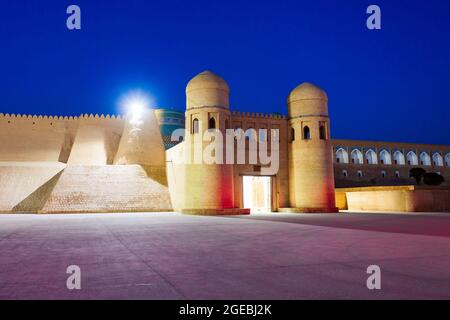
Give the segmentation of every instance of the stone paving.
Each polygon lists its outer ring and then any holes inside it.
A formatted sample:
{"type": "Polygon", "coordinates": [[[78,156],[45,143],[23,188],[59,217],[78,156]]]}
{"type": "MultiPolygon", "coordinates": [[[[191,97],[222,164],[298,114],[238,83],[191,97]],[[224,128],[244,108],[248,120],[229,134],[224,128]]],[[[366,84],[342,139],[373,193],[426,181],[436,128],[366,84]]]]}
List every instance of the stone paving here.
{"type": "Polygon", "coordinates": [[[166,213],[134,213],[46,215],[6,214],[0,215],[0,299],[404,299],[450,299],[450,213],[398,214],[343,213],[337,214],[289,214],[271,213],[246,216],[210,217],[184,215],[170,212],[166,213]],[[381,269],[381,290],[367,290],[366,283],[368,276],[366,270],[369,265],[378,265],[381,269]],[[68,290],[66,267],[77,264],[81,269],[81,290],[68,290]]]}

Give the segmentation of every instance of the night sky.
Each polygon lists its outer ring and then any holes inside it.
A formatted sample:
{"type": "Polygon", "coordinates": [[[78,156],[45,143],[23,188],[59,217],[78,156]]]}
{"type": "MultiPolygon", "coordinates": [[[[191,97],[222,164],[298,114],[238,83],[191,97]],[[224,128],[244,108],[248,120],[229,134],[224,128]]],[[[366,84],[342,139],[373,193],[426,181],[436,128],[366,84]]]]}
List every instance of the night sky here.
{"type": "Polygon", "coordinates": [[[17,0],[1,2],[0,7],[0,112],[57,115],[78,115],[82,113],[124,113],[118,106],[119,98],[130,90],[141,89],[153,96],[158,107],[169,107],[185,110],[185,87],[190,78],[207,69],[222,76],[231,87],[231,109],[246,111],[287,113],[286,98],[291,89],[305,81],[317,84],[328,92],[333,138],[445,144],[450,144],[450,1],[436,0],[421,1],[377,0],[372,2],[355,0],[233,1],[76,0],[68,1],[17,0]],[[66,27],[66,7],[71,4],[80,5],[82,13],[82,30],[70,32],[66,27]],[[380,5],[382,12],[382,30],[372,32],[366,28],[366,8],[371,4],[380,5]]]}

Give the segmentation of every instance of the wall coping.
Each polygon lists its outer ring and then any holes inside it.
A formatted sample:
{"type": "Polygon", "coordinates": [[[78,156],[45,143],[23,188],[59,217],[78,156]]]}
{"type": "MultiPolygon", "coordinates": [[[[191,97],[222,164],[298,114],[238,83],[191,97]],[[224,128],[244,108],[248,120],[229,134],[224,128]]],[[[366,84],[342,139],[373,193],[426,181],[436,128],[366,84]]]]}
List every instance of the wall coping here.
{"type": "Polygon", "coordinates": [[[406,185],[404,186],[377,186],[363,187],[341,188],[335,188],[336,193],[337,192],[352,192],[375,191],[407,191],[428,190],[434,190],[432,191],[441,190],[449,190],[450,192],[450,186],[430,186],[418,185],[420,186],[414,185],[406,185]]]}
{"type": "Polygon", "coordinates": [[[0,113],[0,118],[6,118],[10,119],[14,118],[19,119],[45,119],[62,120],[66,120],[89,119],[112,119],[123,120],[125,117],[122,115],[117,115],[111,114],[113,115],[106,114],[108,115],[100,114],[102,115],[96,114],[82,114],[79,116],[56,116],[40,115],[22,114],[18,114],[0,113]]]}

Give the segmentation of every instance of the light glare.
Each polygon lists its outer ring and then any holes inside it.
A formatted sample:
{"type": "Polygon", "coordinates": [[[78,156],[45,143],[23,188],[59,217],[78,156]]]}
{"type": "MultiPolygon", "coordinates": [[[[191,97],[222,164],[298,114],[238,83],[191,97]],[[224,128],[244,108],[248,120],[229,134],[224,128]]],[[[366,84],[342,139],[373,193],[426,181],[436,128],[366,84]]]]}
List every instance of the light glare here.
{"type": "Polygon", "coordinates": [[[151,107],[151,100],[149,96],[144,92],[140,90],[136,90],[127,94],[122,98],[120,103],[121,107],[130,117],[130,121],[136,123],[140,121],[145,110],[151,107]]]}

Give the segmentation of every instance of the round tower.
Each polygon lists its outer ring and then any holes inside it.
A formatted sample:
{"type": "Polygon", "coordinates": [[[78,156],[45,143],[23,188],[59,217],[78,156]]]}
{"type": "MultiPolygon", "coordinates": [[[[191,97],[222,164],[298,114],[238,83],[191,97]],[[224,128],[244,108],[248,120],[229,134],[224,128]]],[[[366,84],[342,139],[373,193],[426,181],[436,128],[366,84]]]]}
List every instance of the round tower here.
{"type": "Polygon", "coordinates": [[[328,114],[328,98],[326,92],[311,83],[303,83],[294,89],[289,95],[287,100],[289,119],[289,173],[290,199],[292,210],[300,212],[336,212],[334,182],[332,147],[330,139],[330,124],[328,114]]]}
{"type": "Polygon", "coordinates": [[[202,214],[221,214],[220,209],[229,209],[234,207],[233,164],[225,164],[225,130],[229,127],[231,118],[229,107],[229,88],[224,79],[209,71],[204,71],[190,80],[186,88],[186,123],[185,152],[186,159],[185,178],[185,197],[184,212],[202,214]],[[221,135],[220,140],[209,136],[206,142],[203,138],[206,131],[208,135],[221,135]],[[205,154],[212,155],[214,159],[211,163],[211,158],[204,158],[205,154]]]}

